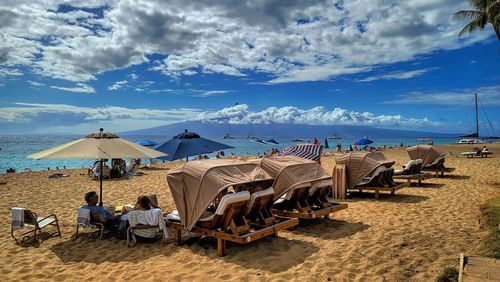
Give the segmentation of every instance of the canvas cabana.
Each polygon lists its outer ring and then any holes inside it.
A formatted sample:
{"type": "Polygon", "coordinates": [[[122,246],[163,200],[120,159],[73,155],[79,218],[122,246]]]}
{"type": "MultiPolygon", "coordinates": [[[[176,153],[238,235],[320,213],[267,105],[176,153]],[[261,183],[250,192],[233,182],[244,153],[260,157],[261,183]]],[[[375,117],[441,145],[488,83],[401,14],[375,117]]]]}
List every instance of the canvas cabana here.
{"type": "Polygon", "coordinates": [[[392,167],[395,162],[386,158],[381,152],[368,152],[361,151],[357,152],[352,152],[345,154],[336,157],[336,170],[338,167],[337,165],[342,165],[346,172],[346,189],[357,189],[361,192],[364,190],[371,190],[375,191],[375,196],[377,199],[380,191],[389,191],[393,194],[399,189],[405,186],[405,183],[398,184],[393,182],[392,177],[394,173],[394,169],[392,167]]]}
{"type": "Polygon", "coordinates": [[[211,221],[220,220],[220,226],[213,225],[213,228],[207,225],[206,219],[201,219],[209,205],[224,190],[230,187],[236,188],[246,184],[255,184],[261,182],[271,183],[272,177],[256,164],[229,159],[213,159],[211,160],[202,160],[189,162],[180,168],[171,171],[167,176],[167,181],[177,209],[178,221],[170,220],[170,222],[175,229],[175,236],[177,243],[181,244],[181,231],[186,230],[201,235],[217,238],[218,244],[218,253],[220,257],[226,254],[225,241],[231,241],[243,244],[271,235],[277,235],[278,231],[292,227],[298,224],[298,220],[282,217],[277,219],[274,225],[261,228],[249,228],[245,218],[250,198],[250,194],[247,190],[224,196],[220,202],[219,207],[212,217],[211,221]],[[218,212],[223,202],[229,205],[220,213],[218,212]]]}
{"type": "Polygon", "coordinates": [[[323,217],[327,218],[330,213],[347,208],[347,204],[343,203],[332,203],[326,199],[331,194],[331,190],[333,183],[331,176],[315,161],[310,160],[293,156],[272,156],[249,161],[257,164],[274,178],[273,186],[275,193],[274,195],[275,205],[272,212],[278,215],[299,218],[312,218],[323,217]],[[288,201],[288,205],[281,205],[284,201],[288,201]]]}
{"type": "Polygon", "coordinates": [[[442,177],[445,172],[451,172],[455,170],[455,168],[446,167],[444,166],[445,158],[445,153],[435,146],[431,145],[418,145],[407,148],[407,152],[412,160],[422,159],[422,171],[434,172],[437,177],[440,172],[442,177]]]}

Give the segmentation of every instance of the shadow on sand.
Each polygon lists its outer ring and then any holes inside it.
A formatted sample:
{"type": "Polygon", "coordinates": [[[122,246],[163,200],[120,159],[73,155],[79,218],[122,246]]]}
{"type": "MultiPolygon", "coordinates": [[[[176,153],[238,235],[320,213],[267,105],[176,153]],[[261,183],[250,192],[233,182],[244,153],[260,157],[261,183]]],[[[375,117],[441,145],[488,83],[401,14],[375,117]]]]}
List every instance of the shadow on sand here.
{"type": "Polygon", "coordinates": [[[413,182],[412,182],[410,187],[405,187],[408,188],[424,188],[435,189],[440,188],[445,186],[445,184],[440,183],[436,183],[422,182],[418,187],[417,183],[413,182]]]}
{"type": "Polygon", "coordinates": [[[327,220],[321,219],[315,219],[311,220],[301,220],[300,223],[292,232],[296,234],[315,237],[328,240],[335,240],[351,236],[359,232],[361,232],[369,228],[371,226],[360,222],[351,222],[331,219],[327,220]]]}
{"type": "Polygon", "coordinates": [[[217,255],[216,239],[205,237],[203,238],[192,238],[185,243],[182,247],[191,249],[193,253],[209,257],[210,259],[223,261],[229,263],[237,264],[243,267],[273,272],[278,273],[286,271],[290,268],[303,263],[308,257],[319,251],[319,248],[312,243],[298,240],[291,240],[280,237],[266,237],[247,244],[238,244],[227,241],[227,256],[219,257],[217,255]]]}
{"type": "Polygon", "coordinates": [[[160,256],[169,256],[177,251],[175,244],[164,245],[159,241],[148,243],[141,243],[132,248],[126,247],[126,241],[106,240],[96,240],[82,237],[76,240],[71,239],[52,246],[51,251],[60,258],[62,262],[86,262],[100,264],[106,262],[116,263],[121,262],[139,262],[150,257],[160,256]],[[111,251],[110,250],[116,250],[117,248],[120,252],[111,251]]]}
{"type": "Polygon", "coordinates": [[[439,175],[438,177],[433,177],[436,179],[442,178],[443,179],[456,179],[465,180],[470,179],[470,176],[466,175],[458,175],[450,174],[446,174],[443,176],[439,175]]]}
{"type": "Polygon", "coordinates": [[[379,193],[379,199],[375,199],[374,193],[368,192],[364,192],[362,193],[350,191],[350,198],[347,199],[346,202],[371,201],[387,202],[400,203],[419,203],[429,199],[429,197],[417,195],[401,194],[404,192],[397,191],[394,196],[389,193],[379,193]]]}

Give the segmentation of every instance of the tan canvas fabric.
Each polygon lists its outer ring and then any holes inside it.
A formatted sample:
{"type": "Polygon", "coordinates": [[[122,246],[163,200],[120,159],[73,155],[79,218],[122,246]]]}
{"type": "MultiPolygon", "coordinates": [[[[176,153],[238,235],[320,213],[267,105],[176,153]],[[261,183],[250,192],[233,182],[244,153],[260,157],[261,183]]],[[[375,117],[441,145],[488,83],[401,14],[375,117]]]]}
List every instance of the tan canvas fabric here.
{"type": "Polygon", "coordinates": [[[418,159],[422,159],[423,161],[422,166],[424,166],[428,164],[430,164],[439,157],[444,155],[444,154],[441,150],[434,146],[430,145],[417,145],[406,149],[409,155],[412,160],[418,159]]]}
{"type": "Polygon", "coordinates": [[[134,158],[155,158],[167,155],[166,154],[146,147],[120,138],[83,138],[59,146],[30,155],[29,158],[37,159],[58,158],[76,158],[89,159],[134,158]]]}
{"type": "Polygon", "coordinates": [[[257,163],[268,173],[274,178],[273,188],[275,189],[274,199],[277,199],[297,185],[307,182],[313,182],[325,179],[329,179],[332,177],[315,161],[305,159],[289,155],[291,156],[274,156],[248,161],[250,162],[257,163]]]}
{"type": "Polygon", "coordinates": [[[265,180],[270,180],[273,178],[256,164],[230,159],[211,159],[188,162],[180,168],[170,171],[167,175],[167,181],[182,223],[184,224],[187,230],[191,230],[200,217],[208,206],[222,190],[230,186],[265,180]]]}
{"type": "Polygon", "coordinates": [[[355,152],[352,152],[338,156],[336,156],[336,164],[345,164],[346,166],[348,183],[348,187],[353,187],[362,181],[364,177],[369,176],[377,167],[384,166],[390,168],[395,162],[388,159],[380,152],[372,152],[359,151],[355,152]]]}

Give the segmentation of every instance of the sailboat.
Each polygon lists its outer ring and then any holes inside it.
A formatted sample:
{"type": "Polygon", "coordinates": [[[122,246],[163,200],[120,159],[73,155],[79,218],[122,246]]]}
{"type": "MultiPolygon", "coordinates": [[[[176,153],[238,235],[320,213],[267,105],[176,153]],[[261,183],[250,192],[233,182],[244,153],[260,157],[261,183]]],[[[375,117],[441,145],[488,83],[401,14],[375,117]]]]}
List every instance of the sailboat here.
{"type": "MultiPolygon", "coordinates": [[[[476,92],[475,95],[475,119],[476,131],[473,133],[461,136],[459,136],[463,138],[456,143],[461,144],[475,144],[484,143],[479,139],[480,137],[479,132],[478,111],[478,96],[476,92]]],[[[494,134],[496,135],[492,125],[491,124],[487,115],[486,116],[486,117],[493,133],[494,134]]],[[[494,136],[492,137],[488,137],[483,139],[500,139],[499,137],[494,136]]],[[[483,110],[484,112],[484,107],[483,110]]]]}
{"type": "MultiPolygon", "coordinates": [[[[332,134],[331,136],[327,137],[327,139],[331,139],[336,140],[342,139],[342,137],[340,137],[340,136],[336,134],[332,134]]],[[[334,132],[333,130],[332,132],[334,132]]]]}
{"type": "Polygon", "coordinates": [[[226,133],[223,137],[223,139],[233,139],[236,137],[231,136],[231,127],[229,122],[228,124],[228,133],[226,133]]]}
{"type": "Polygon", "coordinates": [[[247,134],[246,139],[251,139],[256,140],[260,139],[256,136],[253,136],[252,124],[250,122],[249,124],[250,130],[248,136],[247,134]]]}

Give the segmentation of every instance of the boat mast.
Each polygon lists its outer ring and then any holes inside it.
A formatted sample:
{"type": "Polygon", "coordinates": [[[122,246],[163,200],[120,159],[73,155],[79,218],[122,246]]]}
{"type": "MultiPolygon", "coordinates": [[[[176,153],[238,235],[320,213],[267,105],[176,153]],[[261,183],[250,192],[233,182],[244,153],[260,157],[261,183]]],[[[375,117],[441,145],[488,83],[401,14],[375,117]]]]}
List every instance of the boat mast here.
{"type": "Polygon", "coordinates": [[[477,93],[475,93],[475,108],[476,124],[476,138],[479,138],[479,134],[478,119],[478,114],[477,97],[477,93]]]}

